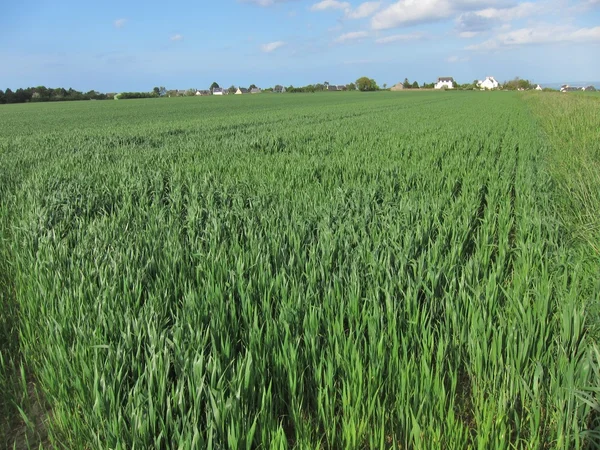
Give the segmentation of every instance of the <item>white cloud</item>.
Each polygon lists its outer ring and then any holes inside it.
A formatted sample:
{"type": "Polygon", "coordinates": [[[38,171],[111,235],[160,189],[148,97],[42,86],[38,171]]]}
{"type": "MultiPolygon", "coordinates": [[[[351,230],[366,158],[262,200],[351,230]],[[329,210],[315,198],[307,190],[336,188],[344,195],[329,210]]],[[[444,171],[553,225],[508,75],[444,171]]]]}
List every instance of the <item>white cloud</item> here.
{"type": "Polygon", "coordinates": [[[385,37],[374,40],[378,44],[386,44],[396,42],[402,42],[422,39],[424,36],[424,34],[419,32],[418,33],[404,34],[398,34],[385,37]]]}
{"type": "Polygon", "coordinates": [[[125,26],[127,22],[127,19],[121,18],[120,19],[116,19],[113,23],[114,27],[117,28],[121,28],[125,26]]]}
{"type": "Polygon", "coordinates": [[[449,17],[453,12],[452,3],[448,0],[401,0],[391,5],[374,16],[371,22],[372,28],[379,30],[392,28],[405,25],[434,21],[449,17]]]}
{"type": "Polygon", "coordinates": [[[524,18],[536,14],[540,14],[540,5],[532,2],[525,2],[509,8],[488,8],[477,11],[473,14],[486,19],[492,19],[504,21],[511,21],[524,18]]]}
{"type": "Polygon", "coordinates": [[[365,2],[360,5],[354,10],[348,10],[346,13],[346,17],[350,19],[360,19],[368,17],[374,14],[379,9],[381,5],[381,1],[368,1],[370,2],[365,2]]]}
{"type": "Polygon", "coordinates": [[[310,9],[313,11],[322,11],[330,9],[345,10],[349,9],[352,6],[347,2],[335,0],[322,0],[321,2],[313,4],[310,9]]]}
{"type": "Polygon", "coordinates": [[[493,20],[488,19],[479,15],[475,12],[467,12],[459,15],[456,19],[456,28],[459,33],[478,33],[485,32],[493,28],[495,24],[493,20]]]}
{"type": "Polygon", "coordinates": [[[511,22],[536,15],[545,15],[557,12],[556,5],[553,0],[545,1],[546,0],[537,3],[529,2],[524,2],[515,6],[501,7],[490,7],[473,11],[464,12],[456,18],[456,30],[461,38],[471,38],[478,34],[487,32],[493,30],[498,32],[500,28],[510,26],[511,22]]]}
{"type": "Polygon", "coordinates": [[[349,2],[336,0],[323,0],[312,5],[310,9],[312,11],[341,10],[343,10],[347,19],[360,19],[368,17],[374,14],[381,6],[381,1],[369,1],[362,3],[357,7],[354,10],[349,2]]]}
{"type": "Polygon", "coordinates": [[[335,41],[337,43],[342,43],[355,40],[361,39],[366,37],[370,34],[369,33],[365,31],[358,31],[354,32],[351,32],[340,35],[335,41]]]}
{"type": "Polygon", "coordinates": [[[378,30],[431,22],[447,19],[462,12],[466,12],[478,10],[485,8],[496,8],[500,9],[515,5],[508,2],[513,0],[399,0],[389,6],[375,15],[371,22],[372,28],[378,30]]]}
{"type": "Polygon", "coordinates": [[[556,43],[570,43],[593,42],[600,42],[600,27],[588,28],[575,28],[570,26],[551,25],[547,26],[540,26],[532,28],[523,28],[497,34],[496,36],[479,44],[472,45],[467,47],[468,50],[483,51],[522,45],[556,43]]]}
{"type": "Polygon", "coordinates": [[[170,40],[174,42],[181,41],[183,39],[183,35],[179,34],[174,34],[176,35],[171,36],[170,40]]]}
{"type": "Polygon", "coordinates": [[[280,48],[285,45],[286,45],[286,43],[282,41],[276,41],[274,42],[273,42],[261,45],[261,50],[266,53],[270,53],[280,48]]]}

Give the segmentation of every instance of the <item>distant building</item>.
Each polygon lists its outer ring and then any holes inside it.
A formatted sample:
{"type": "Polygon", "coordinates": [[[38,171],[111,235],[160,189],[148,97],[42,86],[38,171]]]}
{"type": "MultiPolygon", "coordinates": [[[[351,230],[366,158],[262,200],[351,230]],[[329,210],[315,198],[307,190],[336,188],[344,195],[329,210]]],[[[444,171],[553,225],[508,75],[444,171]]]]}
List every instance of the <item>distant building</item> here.
{"type": "Polygon", "coordinates": [[[435,89],[442,89],[444,88],[449,89],[453,89],[454,87],[453,85],[454,81],[453,77],[439,77],[437,80],[436,84],[434,86],[435,89]]]}
{"type": "Polygon", "coordinates": [[[239,87],[241,88],[238,88],[235,93],[237,95],[247,94],[249,93],[248,89],[239,87]]]}
{"type": "Polygon", "coordinates": [[[582,90],[584,88],[572,86],[567,85],[563,85],[560,89],[560,92],[573,92],[582,90]]]}
{"type": "Polygon", "coordinates": [[[280,85],[276,85],[273,90],[274,93],[284,93],[286,92],[286,88],[285,87],[280,85]]]}
{"type": "Polygon", "coordinates": [[[540,91],[544,89],[538,84],[537,85],[535,89],[536,90],[540,91]]]}
{"type": "Polygon", "coordinates": [[[478,83],[478,86],[483,90],[489,90],[496,89],[500,86],[499,85],[498,81],[492,76],[487,76],[486,79],[478,83]]]}
{"type": "Polygon", "coordinates": [[[593,86],[592,85],[582,88],[583,91],[592,92],[596,92],[596,88],[593,86]]]}
{"type": "Polygon", "coordinates": [[[225,95],[225,90],[222,88],[213,88],[212,93],[214,95],[225,95]]]}
{"type": "Polygon", "coordinates": [[[404,86],[405,85],[401,82],[400,82],[390,88],[390,91],[400,91],[405,89],[404,86]]]}
{"type": "Polygon", "coordinates": [[[209,96],[211,95],[211,91],[209,90],[197,90],[196,94],[194,95],[199,96],[209,96]]]}
{"type": "Polygon", "coordinates": [[[258,94],[262,93],[262,90],[259,88],[255,88],[251,89],[250,93],[253,94],[258,94]]]}

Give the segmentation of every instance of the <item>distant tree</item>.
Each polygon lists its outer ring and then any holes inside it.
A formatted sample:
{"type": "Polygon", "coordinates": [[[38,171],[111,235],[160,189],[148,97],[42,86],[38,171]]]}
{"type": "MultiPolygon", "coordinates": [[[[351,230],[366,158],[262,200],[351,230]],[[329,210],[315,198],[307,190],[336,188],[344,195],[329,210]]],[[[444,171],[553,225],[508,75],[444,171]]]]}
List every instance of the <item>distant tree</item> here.
{"type": "Polygon", "coordinates": [[[525,90],[534,88],[535,86],[531,84],[532,83],[528,80],[524,79],[520,79],[519,77],[515,77],[514,79],[504,83],[503,88],[503,89],[512,90],[525,89],[525,90]]]}
{"type": "Polygon", "coordinates": [[[355,91],[356,89],[356,84],[354,83],[349,83],[347,86],[348,91],[355,91]]]}
{"type": "Polygon", "coordinates": [[[383,86],[384,89],[387,89],[387,83],[384,83],[383,86]]]}
{"type": "Polygon", "coordinates": [[[158,87],[154,87],[153,90],[154,95],[158,97],[159,95],[160,97],[160,88],[158,87]]]}
{"type": "Polygon", "coordinates": [[[9,104],[11,103],[15,103],[14,96],[14,94],[10,88],[7,88],[5,92],[5,103],[9,104]]]}
{"type": "Polygon", "coordinates": [[[410,89],[412,86],[407,77],[404,81],[403,84],[404,89],[410,89]]]}
{"type": "Polygon", "coordinates": [[[166,89],[164,86],[161,86],[159,90],[159,94],[161,97],[166,95],[167,90],[166,89]]]}
{"type": "Polygon", "coordinates": [[[379,88],[374,80],[367,77],[361,77],[356,81],[356,85],[360,91],[375,91],[379,89],[379,88]]]}
{"type": "Polygon", "coordinates": [[[213,82],[210,87],[211,93],[215,88],[219,88],[219,84],[215,82],[213,82]]]}
{"type": "Polygon", "coordinates": [[[321,91],[325,90],[325,85],[323,84],[318,83],[314,85],[314,90],[317,91],[321,91]]]}
{"type": "Polygon", "coordinates": [[[188,89],[187,91],[186,89],[185,95],[188,96],[195,96],[195,95],[197,91],[196,89],[188,89]]]}
{"type": "Polygon", "coordinates": [[[452,83],[453,88],[455,88],[455,89],[459,87],[458,83],[457,82],[453,80],[452,83]]]}
{"type": "Polygon", "coordinates": [[[14,95],[16,104],[17,103],[24,103],[30,101],[33,94],[31,91],[20,88],[18,88],[14,95]]]}
{"type": "Polygon", "coordinates": [[[237,90],[237,88],[233,85],[231,85],[228,89],[228,93],[231,94],[235,94],[235,93],[237,90]]]}
{"type": "Polygon", "coordinates": [[[254,84],[251,84],[248,89],[250,90],[255,89],[258,87],[254,84]]]}
{"type": "Polygon", "coordinates": [[[39,86],[34,89],[34,94],[38,94],[37,96],[33,95],[32,97],[32,101],[49,101],[50,99],[50,90],[48,89],[44,86],[39,86]]]}
{"type": "Polygon", "coordinates": [[[0,104],[4,104],[5,102],[5,94],[3,90],[0,90],[0,104]]]}
{"type": "Polygon", "coordinates": [[[419,88],[418,82],[416,81],[414,81],[411,86],[412,88],[417,89],[419,88]]]}
{"type": "Polygon", "coordinates": [[[73,96],[75,91],[70,88],[68,92],[65,88],[57,88],[53,89],[49,89],[51,98],[58,100],[61,100],[68,96],[71,97],[73,96]]]}

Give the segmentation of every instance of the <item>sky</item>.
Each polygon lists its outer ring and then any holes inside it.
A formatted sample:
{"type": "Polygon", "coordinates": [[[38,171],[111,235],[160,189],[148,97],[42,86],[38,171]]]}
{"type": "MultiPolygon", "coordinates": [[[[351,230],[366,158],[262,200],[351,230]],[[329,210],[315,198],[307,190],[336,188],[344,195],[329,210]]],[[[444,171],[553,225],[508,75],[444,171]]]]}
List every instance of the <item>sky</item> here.
{"type": "Polygon", "coordinates": [[[600,79],[600,0],[384,0],[378,1],[342,0],[170,0],[106,0],[102,1],[60,0],[3,0],[0,17],[0,89],[43,85],[105,92],[148,91],[155,86],[164,86],[168,89],[207,89],[214,80],[223,87],[256,85],[265,88],[276,84],[299,86],[316,83],[346,84],[362,76],[373,77],[381,87],[404,81],[433,82],[440,76],[452,76],[461,84],[492,75],[501,82],[518,76],[541,84],[600,79]]]}

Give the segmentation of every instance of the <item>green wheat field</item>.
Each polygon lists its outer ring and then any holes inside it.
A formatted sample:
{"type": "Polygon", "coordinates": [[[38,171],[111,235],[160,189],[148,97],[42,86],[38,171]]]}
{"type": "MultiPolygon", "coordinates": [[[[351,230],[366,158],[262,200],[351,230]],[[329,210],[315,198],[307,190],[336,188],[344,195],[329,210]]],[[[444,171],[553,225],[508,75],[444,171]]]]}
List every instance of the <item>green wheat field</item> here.
{"type": "Polygon", "coordinates": [[[13,105],[0,107],[0,448],[113,449],[595,449],[600,443],[600,307],[600,96],[578,94],[447,92],[401,93],[397,92],[243,96],[13,105]]]}

